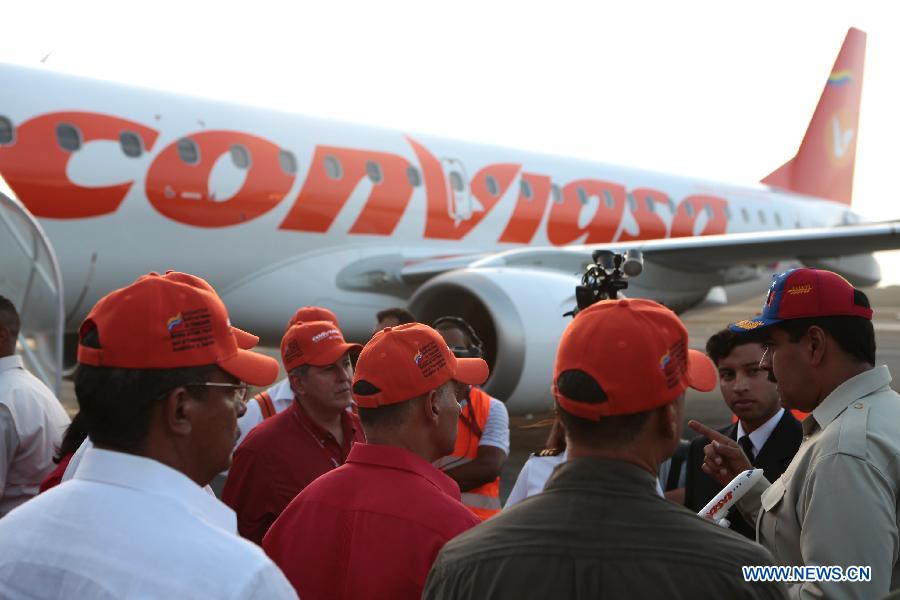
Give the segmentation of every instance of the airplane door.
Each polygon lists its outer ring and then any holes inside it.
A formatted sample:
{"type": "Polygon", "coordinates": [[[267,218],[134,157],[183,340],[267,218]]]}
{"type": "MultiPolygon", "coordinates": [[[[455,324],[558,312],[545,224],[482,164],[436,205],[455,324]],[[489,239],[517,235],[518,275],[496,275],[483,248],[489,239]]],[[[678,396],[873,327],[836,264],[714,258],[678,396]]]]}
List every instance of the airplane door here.
{"type": "Polygon", "coordinates": [[[38,222],[18,200],[0,175],[0,294],[9,299],[19,312],[21,323],[18,343],[27,366],[58,396],[61,392],[63,357],[64,303],[62,277],[52,245],[38,222]]]}
{"type": "Polygon", "coordinates": [[[461,161],[451,158],[442,158],[441,163],[444,173],[447,190],[447,208],[448,214],[457,224],[471,218],[473,210],[473,203],[464,166],[461,161]]]}

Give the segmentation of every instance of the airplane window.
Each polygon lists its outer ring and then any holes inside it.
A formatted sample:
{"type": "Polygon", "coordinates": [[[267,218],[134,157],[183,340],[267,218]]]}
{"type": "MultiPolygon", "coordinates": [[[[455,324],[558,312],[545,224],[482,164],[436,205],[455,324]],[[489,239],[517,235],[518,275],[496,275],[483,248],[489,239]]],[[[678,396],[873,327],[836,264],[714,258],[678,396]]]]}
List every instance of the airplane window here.
{"type": "Polygon", "coordinates": [[[524,179],[520,181],[520,190],[521,194],[525,199],[530,200],[533,198],[533,191],[529,182],[524,179]]]}
{"type": "Polygon", "coordinates": [[[489,194],[493,196],[499,195],[499,186],[494,176],[488,175],[485,180],[486,186],[489,194]]]}
{"type": "Polygon", "coordinates": [[[577,189],[577,193],[579,200],[582,205],[586,205],[588,202],[588,197],[586,192],[583,187],[579,186],[577,189]]]}
{"type": "Polygon", "coordinates": [[[71,152],[79,150],[81,146],[81,135],[79,130],[74,126],[63,123],[57,126],[56,131],[58,143],[65,150],[71,152]]]}
{"type": "Polygon", "coordinates": [[[232,161],[235,167],[244,170],[248,169],[250,165],[250,156],[248,150],[243,146],[239,144],[231,145],[230,152],[232,161]]]}
{"type": "Polygon", "coordinates": [[[726,203],[726,205],[724,205],[724,211],[726,218],[729,222],[732,218],[731,212],[729,207],[726,203]]]}
{"type": "Polygon", "coordinates": [[[645,202],[648,210],[651,212],[655,212],[655,203],[650,195],[645,196],[645,202]]]}
{"type": "Polygon", "coordinates": [[[417,168],[410,165],[407,169],[407,177],[411,186],[413,187],[417,187],[421,185],[421,176],[417,168]]]}
{"type": "Polygon", "coordinates": [[[628,206],[633,213],[637,210],[637,203],[631,193],[628,193],[626,197],[627,197],[628,206]]]}
{"type": "Polygon", "coordinates": [[[382,170],[380,166],[377,162],[373,161],[368,161],[366,164],[366,172],[369,179],[375,184],[380,184],[383,180],[383,175],[382,170]]]}
{"type": "Polygon", "coordinates": [[[705,205],[704,206],[704,211],[708,219],[712,219],[713,217],[713,210],[711,206],[707,204],[705,205]]]}
{"type": "Polygon", "coordinates": [[[11,121],[8,118],[0,116],[0,144],[8,144],[12,142],[14,138],[14,128],[11,121]]]}
{"type": "Polygon", "coordinates": [[[295,156],[290,152],[286,150],[281,150],[279,154],[279,163],[282,170],[287,174],[294,175],[297,171],[297,164],[295,156]]]}
{"type": "Polygon", "coordinates": [[[325,171],[329,178],[336,180],[342,179],[342,169],[340,161],[336,157],[330,156],[326,156],[324,162],[325,171]]]}
{"type": "Polygon", "coordinates": [[[685,210],[688,216],[690,217],[694,216],[694,208],[692,204],[690,203],[685,203],[685,210]]]}
{"type": "Polygon", "coordinates": [[[195,142],[188,138],[180,138],[177,143],[177,150],[180,157],[186,164],[197,164],[200,159],[199,150],[195,142]]]}
{"type": "Polygon", "coordinates": [[[613,208],[615,205],[615,201],[613,196],[611,192],[607,190],[604,190],[605,203],[608,208],[613,208]]]}
{"type": "Polygon", "coordinates": [[[563,199],[561,191],[557,184],[551,184],[551,191],[553,198],[554,203],[559,204],[563,203],[563,199]]]}
{"type": "Polygon", "coordinates": [[[669,197],[668,196],[667,201],[670,212],[674,215],[676,211],[676,208],[673,200],[669,197]]]}
{"type": "Polygon", "coordinates": [[[760,209],[758,213],[759,220],[761,224],[766,224],[766,217],[763,211],[760,209]]]}
{"type": "Polygon", "coordinates": [[[143,152],[142,142],[140,137],[132,132],[125,131],[121,132],[119,137],[121,149],[126,156],[133,158],[139,157],[143,152]]]}
{"type": "Polygon", "coordinates": [[[749,214],[746,208],[742,207],[741,210],[742,217],[745,222],[749,222],[750,219],[749,214]]]}
{"type": "Polygon", "coordinates": [[[458,192],[464,191],[465,187],[464,182],[462,177],[459,173],[455,171],[450,171],[450,179],[451,185],[454,190],[458,192]]]}
{"type": "Polygon", "coordinates": [[[782,220],[779,213],[775,213],[774,215],[774,219],[777,226],[780,227],[782,226],[782,220]]]}

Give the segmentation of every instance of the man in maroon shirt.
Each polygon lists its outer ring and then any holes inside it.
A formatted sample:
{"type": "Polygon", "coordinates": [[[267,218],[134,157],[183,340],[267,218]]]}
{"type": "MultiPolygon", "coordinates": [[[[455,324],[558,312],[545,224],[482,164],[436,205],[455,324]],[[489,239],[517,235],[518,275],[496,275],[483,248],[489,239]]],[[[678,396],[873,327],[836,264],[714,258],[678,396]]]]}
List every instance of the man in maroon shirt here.
{"type": "Polygon", "coordinates": [[[377,332],[360,354],[352,392],[369,442],[354,445],[345,464],[314,481],[290,503],[263,539],[263,548],[282,570],[304,600],[366,598],[419,599],[432,562],[445,542],[480,522],[460,501],[459,486],[431,463],[453,451],[459,414],[458,394],[460,385],[479,385],[487,379],[488,369],[483,359],[456,359],[439,334],[428,326],[414,322],[377,332]]]}
{"type": "Polygon", "coordinates": [[[343,464],[354,442],[364,442],[365,438],[358,418],[348,410],[352,401],[351,384],[353,373],[349,352],[359,351],[360,345],[346,343],[340,330],[332,322],[315,321],[291,325],[283,338],[281,345],[283,365],[289,376],[295,400],[291,407],[254,427],[235,452],[232,465],[222,493],[222,500],[237,512],[238,531],[244,537],[260,545],[267,530],[296,494],[321,475],[343,464]]]}

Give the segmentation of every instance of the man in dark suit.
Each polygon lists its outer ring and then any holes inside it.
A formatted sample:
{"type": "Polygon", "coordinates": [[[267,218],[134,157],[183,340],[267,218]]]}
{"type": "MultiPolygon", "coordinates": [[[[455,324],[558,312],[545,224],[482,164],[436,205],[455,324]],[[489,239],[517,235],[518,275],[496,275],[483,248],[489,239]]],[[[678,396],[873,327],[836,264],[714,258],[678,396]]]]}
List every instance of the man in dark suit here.
{"type": "MultiPolygon", "coordinates": [[[[802,427],[793,415],[782,407],[776,385],[768,379],[768,372],[758,367],[763,353],[760,343],[750,336],[736,334],[725,328],[711,337],[707,342],[706,351],[717,367],[721,394],[738,421],[718,431],[739,442],[755,468],[762,468],[768,481],[775,481],[786,469],[802,442],[802,427]]],[[[711,441],[705,437],[698,437],[691,442],[686,462],[685,505],[693,511],[700,511],[723,487],[701,471],[704,458],[704,447],[711,441]]],[[[729,514],[732,529],[754,540],[755,532],[735,509],[729,514]]]]}

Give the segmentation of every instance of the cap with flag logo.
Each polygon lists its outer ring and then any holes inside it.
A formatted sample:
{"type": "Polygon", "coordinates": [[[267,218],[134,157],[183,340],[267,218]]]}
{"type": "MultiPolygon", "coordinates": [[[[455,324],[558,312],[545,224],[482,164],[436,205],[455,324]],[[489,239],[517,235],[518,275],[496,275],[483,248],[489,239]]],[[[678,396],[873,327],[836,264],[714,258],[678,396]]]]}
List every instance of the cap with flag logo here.
{"type": "Polygon", "coordinates": [[[871,320],[873,313],[872,308],[857,303],[857,290],[845,279],[839,275],[830,271],[808,268],[797,268],[774,275],[761,315],[734,323],[729,326],[732,331],[739,333],[757,330],[786,320],[803,318],[837,316],[856,316],[871,320]]]}
{"type": "Polygon", "coordinates": [[[479,385],[485,382],[489,374],[487,363],[479,358],[456,358],[438,332],[426,325],[419,323],[410,323],[384,329],[376,333],[363,349],[358,359],[354,379],[354,390],[358,382],[365,381],[378,390],[371,394],[359,394],[354,391],[354,400],[361,408],[372,408],[404,402],[423,395],[441,386],[452,379],[468,385],[479,385]]]}
{"type": "Polygon", "coordinates": [[[342,333],[332,321],[312,321],[299,323],[290,327],[283,337],[281,344],[282,361],[285,369],[290,371],[302,365],[323,366],[332,364],[348,352],[362,350],[362,345],[346,342],[342,333]]]}
{"type": "MultiPolygon", "coordinates": [[[[269,385],[277,378],[278,364],[274,359],[242,348],[238,341],[239,335],[230,324],[226,308],[211,286],[201,279],[182,273],[171,272],[164,275],[153,273],[142,276],[129,286],[114,291],[99,300],[79,328],[79,342],[89,333],[95,332],[100,347],[91,347],[78,343],[78,362],[91,366],[133,369],[168,369],[215,364],[234,377],[253,385],[269,385]]],[[[244,344],[250,339],[243,336],[244,344]]]]}
{"type": "Polygon", "coordinates": [[[585,419],[598,420],[603,417],[639,413],[671,403],[688,387],[704,391],[712,390],[717,380],[715,367],[706,355],[688,347],[688,334],[684,325],[671,310],[653,301],[640,299],[618,299],[599,302],[579,312],[563,333],[559,345],[554,371],[554,392],[557,402],[566,412],[585,419]],[[606,396],[598,402],[585,402],[568,398],[560,392],[557,385],[562,374],[569,371],[580,371],[594,379],[606,396]]]}

